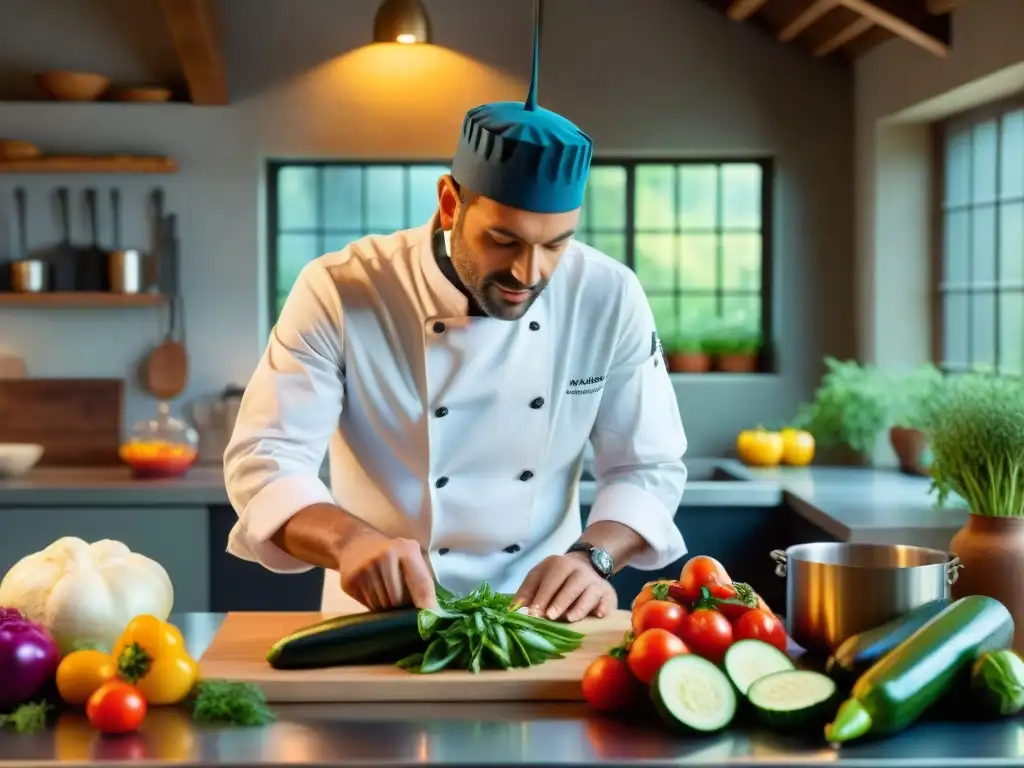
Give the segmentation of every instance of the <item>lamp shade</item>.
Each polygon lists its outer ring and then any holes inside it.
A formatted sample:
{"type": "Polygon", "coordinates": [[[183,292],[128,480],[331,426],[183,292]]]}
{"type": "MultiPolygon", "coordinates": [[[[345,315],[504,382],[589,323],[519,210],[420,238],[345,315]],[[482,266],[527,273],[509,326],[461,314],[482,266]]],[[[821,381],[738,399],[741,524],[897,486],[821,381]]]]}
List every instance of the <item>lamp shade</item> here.
{"type": "Polygon", "coordinates": [[[432,32],[430,19],[421,0],[385,0],[378,9],[374,22],[374,43],[401,43],[405,44],[428,43],[432,42],[432,32]]]}

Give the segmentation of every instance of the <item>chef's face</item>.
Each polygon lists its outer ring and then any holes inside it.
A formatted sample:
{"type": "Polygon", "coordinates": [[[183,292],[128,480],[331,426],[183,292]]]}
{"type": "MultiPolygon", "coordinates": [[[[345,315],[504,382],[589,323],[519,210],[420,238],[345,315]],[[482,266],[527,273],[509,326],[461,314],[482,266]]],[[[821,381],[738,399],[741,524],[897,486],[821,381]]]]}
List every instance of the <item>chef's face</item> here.
{"type": "Polygon", "coordinates": [[[443,229],[451,232],[451,259],[458,275],[484,312],[497,319],[515,320],[523,316],[546,285],[570,242],[579,221],[580,209],[565,213],[539,214],[512,208],[459,187],[449,174],[439,180],[440,221],[443,229]]]}

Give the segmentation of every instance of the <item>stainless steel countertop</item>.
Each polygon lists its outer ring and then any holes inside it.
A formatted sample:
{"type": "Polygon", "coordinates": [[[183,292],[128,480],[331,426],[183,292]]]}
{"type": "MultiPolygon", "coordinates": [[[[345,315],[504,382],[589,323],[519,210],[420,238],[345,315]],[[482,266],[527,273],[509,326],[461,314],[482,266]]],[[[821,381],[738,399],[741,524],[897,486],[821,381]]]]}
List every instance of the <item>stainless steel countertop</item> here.
{"type": "MultiPolygon", "coordinates": [[[[1024,720],[979,724],[923,724],[891,739],[849,746],[836,753],[825,745],[737,727],[719,736],[700,738],[675,735],[646,717],[627,724],[592,714],[582,704],[471,704],[459,705],[417,704],[333,705],[289,705],[275,708],[280,720],[267,728],[196,728],[180,708],[153,709],[139,734],[107,738],[92,731],[81,715],[64,713],[51,731],[34,735],[0,734],[0,766],[47,763],[70,765],[124,760],[152,765],[222,765],[287,764],[357,766],[425,765],[614,765],[792,766],[936,766],[993,766],[1024,765],[1024,720]]],[[[192,653],[198,655],[207,647],[223,617],[215,614],[183,614],[172,618],[182,630],[192,653]]]]}

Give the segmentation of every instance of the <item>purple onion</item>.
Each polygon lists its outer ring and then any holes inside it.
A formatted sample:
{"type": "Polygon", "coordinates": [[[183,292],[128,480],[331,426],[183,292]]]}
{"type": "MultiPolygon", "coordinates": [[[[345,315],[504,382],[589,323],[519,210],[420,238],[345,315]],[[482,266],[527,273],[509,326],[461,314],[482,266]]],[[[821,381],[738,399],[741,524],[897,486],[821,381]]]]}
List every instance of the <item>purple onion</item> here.
{"type": "Polygon", "coordinates": [[[27,619],[22,612],[13,608],[0,607],[0,624],[3,624],[11,620],[24,621],[27,619]]]}
{"type": "Polygon", "coordinates": [[[43,627],[27,620],[8,617],[0,620],[0,711],[10,709],[30,700],[44,690],[54,678],[60,659],[58,647],[50,633],[43,627]]]}

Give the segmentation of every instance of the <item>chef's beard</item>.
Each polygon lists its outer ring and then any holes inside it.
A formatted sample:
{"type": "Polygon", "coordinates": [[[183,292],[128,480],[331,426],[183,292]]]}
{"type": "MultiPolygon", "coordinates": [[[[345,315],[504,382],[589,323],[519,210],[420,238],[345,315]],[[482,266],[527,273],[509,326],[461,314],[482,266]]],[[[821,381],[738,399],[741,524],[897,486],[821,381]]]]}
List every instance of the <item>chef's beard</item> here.
{"type": "Polygon", "coordinates": [[[501,270],[481,276],[470,248],[464,237],[462,223],[462,211],[452,228],[450,243],[450,257],[456,272],[468,291],[481,309],[489,316],[496,319],[512,321],[521,318],[528,310],[548,282],[543,278],[532,287],[523,284],[515,278],[510,270],[501,270]],[[504,298],[498,287],[511,291],[530,291],[530,297],[523,302],[513,303],[504,298]]]}

